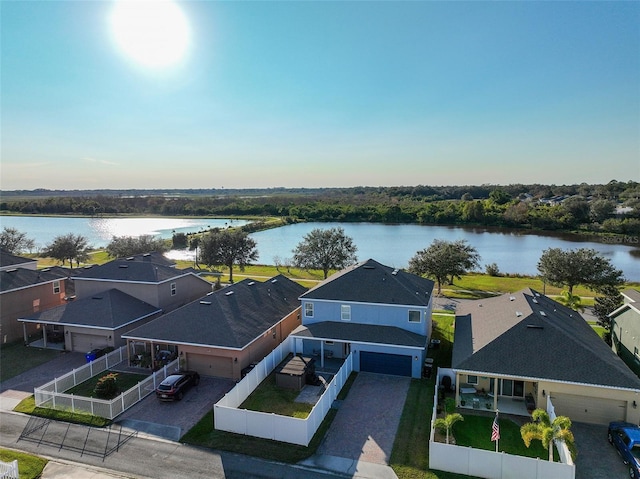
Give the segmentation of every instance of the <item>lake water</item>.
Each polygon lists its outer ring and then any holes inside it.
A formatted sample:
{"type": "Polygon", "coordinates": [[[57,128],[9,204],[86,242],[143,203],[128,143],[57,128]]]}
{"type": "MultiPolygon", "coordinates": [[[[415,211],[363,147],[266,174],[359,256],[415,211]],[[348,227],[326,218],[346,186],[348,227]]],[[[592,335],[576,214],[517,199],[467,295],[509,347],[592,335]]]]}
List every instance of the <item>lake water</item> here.
{"type": "MultiPolygon", "coordinates": [[[[537,263],[543,251],[551,247],[566,249],[593,248],[607,258],[618,268],[623,270],[626,278],[631,281],[640,281],[640,240],[636,237],[619,237],[606,239],[597,237],[579,237],[572,235],[541,235],[518,230],[486,229],[407,224],[401,225],[389,225],[374,223],[298,223],[251,234],[257,243],[259,254],[258,263],[273,264],[275,256],[283,259],[292,257],[292,251],[305,235],[315,228],[342,227],[358,247],[357,254],[359,261],[371,258],[389,266],[403,268],[417,251],[428,247],[435,238],[451,241],[462,239],[468,241],[480,254],[481,270],[487,264],[496,263],[502,273],[537,274],[537,263]]],[[[173,232],[195,232],[214,227],[239,226],[247,221],[224,219],[137,218],[77,218],[0,216],[1,227],[14,227],[36,240],[38,248],[43,246],[57,236],[73,232],[86,236],[92,246],[97,248],[106,246],[113,236],[152,234],[171,239],[173,232]]],[[[193,252],[186,251],[173,251],[168,255],[174,259],[192,259],[193,252]]]]}

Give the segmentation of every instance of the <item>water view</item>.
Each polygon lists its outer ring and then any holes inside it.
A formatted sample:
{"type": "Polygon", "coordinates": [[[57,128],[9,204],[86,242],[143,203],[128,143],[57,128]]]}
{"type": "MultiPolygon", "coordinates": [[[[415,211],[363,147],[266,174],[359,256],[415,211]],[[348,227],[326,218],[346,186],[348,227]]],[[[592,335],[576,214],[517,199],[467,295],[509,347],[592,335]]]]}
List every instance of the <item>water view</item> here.
{"type": "MultiPolygon", "coordinates": [[[[565,249],[585,247],[597,250],[625,273],[626,278],[631,281],[640,281],[640,245],[637,237],[616,238],[580,237],[572,235],[543,235],[517,230],[509,230],[453,227],[409,224],[395,225],[364,223],[302,223],[289,225],[251,234],[257,243],[259,254],[258,263],[274,264],[276,259],[284,260],[292,256],[292,251],[305,235],[315,228],[342,227],[358,247],[357,255],[360,261],[371,258],[393,267],[406,267],[410,258],[419,250],[427,247],[435,238],[451,241],[461,239],[466,240],[477,249],[481,257],[481,270],[487,264],[496,263],[502,273],[538,274],[536,266],[542,251],[552,246],[565,249]]],[[[93,247],[98,248],[106,246],[113,236],[135,236],[150,234],[169,239],[174,232],[192,233],[215,227],[239,226],[248,223],[244,220],[218,219],[150,218],[78,218],[1,216],[0,221],[1,227],[14,227],[35,239],[37,247],[42,247],[58,235],[74,232],[86,236],[93,247]]],[[[193,259],[193,252],[173,250],[167,255],[174,259],[193,259]]]]}

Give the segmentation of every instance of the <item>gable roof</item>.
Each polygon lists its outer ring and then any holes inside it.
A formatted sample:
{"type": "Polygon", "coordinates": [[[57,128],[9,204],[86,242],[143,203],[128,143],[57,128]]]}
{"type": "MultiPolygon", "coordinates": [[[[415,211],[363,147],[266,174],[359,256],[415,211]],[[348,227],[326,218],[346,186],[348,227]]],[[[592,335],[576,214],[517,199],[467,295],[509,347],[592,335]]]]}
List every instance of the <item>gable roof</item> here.
{"type": "Polygon", "coordinates": [[[39,284],[43,284],[62,280],[70,276],[71,271],[65,268],[59,267],[53,267],[40,270],[35,270],[23,268],[17,268],[0,271],[0,293],[3,293],[31,287],[39,284]]]}
{"type": "Polygon", "coordinates": [[[127,333],[124,337],[130,339],[162,341],[167,343],[209,346],[234,349],[242,349],[259,337],[300,306],[298,298],[306,288],[281,275],[262,282],[246,279],[235,284],[209,294],[127,333]]]}
{"type": "Polygon", "coordinates": [[[17,321],[50,324],[55,324],[69,326],[80,326],[92,328],[114,330],[131,323],[161,312],[161,310],[145,302],[131,296],[117,289],[111,289],[90,297],[70,302],[24,318],[19,318],[17,321]]]}
{"type": "Polygon", "coordinates": [[[423,349],[426,347],[427,337],[397,327],[365,324],[327,321],[305,325],[301,325],[292,332],[293,336],[308,338],[313,338],[321,340],[334,340],[358,343],[381,344],[396,345],[423,349]]]}
{"type": "Polygon", "coordinates": [[[38,262],[36,260],[28,258],[21,257],[8,252],[4,250],[0,250],[0,269],[10,268],[15,267],[23,266],[27,264],[31,265],[38,262]]]}
{"type": "Polygon", "coordinates": [[[79,271],[79,275],[75,280],[97,280],[120,281],[151,283],[161,283],[166,281],[193,273],[189,271],[177,269],[166,262],[154,262],[150,256],[148,260],[143,260],[144,255],[137,255],[139,256],[123,259],[116,259],[104,264],[85,268],[79,271]]]}
{"type": "Polygon", "coordinates": [[[456,315],[455,334],[452,363],[454,369],[501,375],[506,375],[620,388],[640,389],[640,380],[592,329],[580,314],[531,289],[527,288],[516,293],[465,303],[456,315]]]}
{"type": "Polygon", "coordinates": [[[351,267],[344,269],[328,278],[301,296],[300,299],[306,299],[386,304],[393,304],[415,306],[425,306],[429,304],[434,285],[434,281],[409,273],[383,265],[372,259],[370,259],[351,267]]]}

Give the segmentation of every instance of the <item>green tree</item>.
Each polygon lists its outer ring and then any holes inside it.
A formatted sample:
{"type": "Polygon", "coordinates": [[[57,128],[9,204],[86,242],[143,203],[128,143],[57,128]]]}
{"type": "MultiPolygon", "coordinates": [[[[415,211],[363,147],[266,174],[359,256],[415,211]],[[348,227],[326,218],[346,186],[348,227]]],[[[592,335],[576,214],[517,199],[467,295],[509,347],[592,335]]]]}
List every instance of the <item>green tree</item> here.
{"type": "Polygon", "coordinates": [[[233,267],[237,264],[242,272],[251,261],[256,261],[259,252],[256,248],[256,242],[245,232],[239,229],[235,230],[220,230],[216,229],[211,231],[200,240],[200,262],[208,266],[227,266],[229,269],[229,279],[233,284],[233,267]]]}
{"type": "Polygon", "coordinates": [[[67,259],[71,267],[73,267],[73,261],[75,260],[78,266],[83,262],[88,260],[90,248],[86,237],[69,233],[69,234],[57,236],[51,243],[46,246],[42,253],[44,256],[51,257],[60,261],[64,265],[67,259]]]}
{"type": "Polygon", "coordinates": [[[441,286],[449,278],[460,277],[468,271],[475,267],[479,266],[480,257],[475,248],[471,246],[464,240],[459,240],[452,242],[435,239],[428,248],[417,252],[409,261],[409,271],[415,274],[431,277],[435,279],[437,283],[437,294],[441,294],[441,286]]]}
{"type": "Polygon", "coordinates": [[[451,413],[453,414],[448,414],[443,418],[439,418],[434,421],[433,426],[436,429],[446,434],[446,443],[449,444],[449,436],[453,426],[456,423],[464,420],[463,416],[458,413],[451,413]]]}
{"type": "Polygon", "coordinates": [[[165,241],[150,235],[142,235],[138,237],[127,236],[117,237],[113,237],[111,241],[106,248],[108,255],[114,258],[123,258],[131,256],[153,252],[157,252],[162,253],[167,252],[169,248],[165,241]]]}
{"type": "Polygon", "coordinates": [[[601,289],[602,295],[595,298],[593,310],[599,325],[604,328],[605,332],[603,338],[607,344],[611,345],[612,338],[611,335],[611,319],[608,315],[623,304],[623,297],[617,287],[613,286],[606,286],[601,289]]]}
{"type": "Polygon", "coordinates": [[[495,189],[490,192],[489,197],[494,203],[501,205],[508,203],[512,198],[510,194],[505,191],[501,189],[495,189]]]}
{"type": "Polygon", "coordinates": [[[582,285],[597,291],[606,286],[623,284],[624,280],[622,271],[615,268],[609,261],[593,249],[583,248],[572,250],[563,250],[559,248],[550,248],[544,251],[538,263],[537,268],[543,280],[557,287],[567,287],[569,293],[573,294],[573,286],[582,285]]]}
{"type": "Polygon", "coordinates": [[[574,437],[571,431],[571,420],[565,416],[557,416],[552,422],[547,412],[543,409],[535,409],[532,414],[532,422],[524,424],[520,430],[522,438],[527,448],[530,446],[532,440],[541,440],[543,447],[548,448],[549,454],[549,461],[553,461],[553,440],[563,441],[567,446],[574,461],[577,454],[574,437]]]}
{"type": "Polygon", "coordinates": [[[562,202],[561,206],[564,211],[572,216],[576,224],[588,222],[589,218],[590,208],[588,202],[583,198],[578,196],[574,196],[566,199],[562,202]]]}
{"type": "Polygon", "coordinates": [[[356,253],[357,249],[351,237],[347,236],[341,227],[326,229],[314,229],[304,236],[303,241],[299,243],[293,251],[293,262],[296,267],[304,269],[322,269],[325,280],[328,276],[329,269],[342,269],[357,262],[357,258],[356,253]]]}
{"type": "Polygon", "coordinates": [[[616,205],[614,201],[603,199],[599,199],[591,202],[589,206],[589,215],[592,221],[599,223],[601,223],[613,215],[615,211],[616,205]]]}
{"type": "Polygon", "coordinates": [[[471,222],[482,222],[485,217],[484,205],[482,201],[476,200],[478,201],[471,201],[465,202],[462,215],[463,220],[471,222]]]}
{"type": "Polygon", "coordinates": [[[15,228],[5,226],[0,234],[0,249],[12,254],[19,253],[26,250],[31,250],[34,248],[35,244],[34,240],[27,237],[26,233],[20,231],[15,228]]]}

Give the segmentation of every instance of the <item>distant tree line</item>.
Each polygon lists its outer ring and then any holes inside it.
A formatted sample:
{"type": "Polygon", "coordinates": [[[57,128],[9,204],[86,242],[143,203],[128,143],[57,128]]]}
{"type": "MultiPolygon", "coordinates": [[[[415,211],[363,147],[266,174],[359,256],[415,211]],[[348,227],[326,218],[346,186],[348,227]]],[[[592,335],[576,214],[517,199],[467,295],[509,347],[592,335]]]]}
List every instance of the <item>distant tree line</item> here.
{"type": "Polygon", "coordinates": [[[132,195],[102,194],[94,196],[3,196],[0,210],[23,214],[78,214],[92,216],[129,214],[152,214],[168,216],[278,216],[290,221],[326,221],[404,223],[493,226],[535,229],[539,230],[586,231],[636,235],[640,234],[640,183],[612,181],[603,185],[496,185],[436,187],[426,186],[402,187],[365,187],[291,190],[285,189],[251,190],[251,194],[231,193],[206,195],[203,191],[187,190],[192,194],[132,195]],[[616,214],[616,207],[626,207],[624,214],[616,214]]]}

